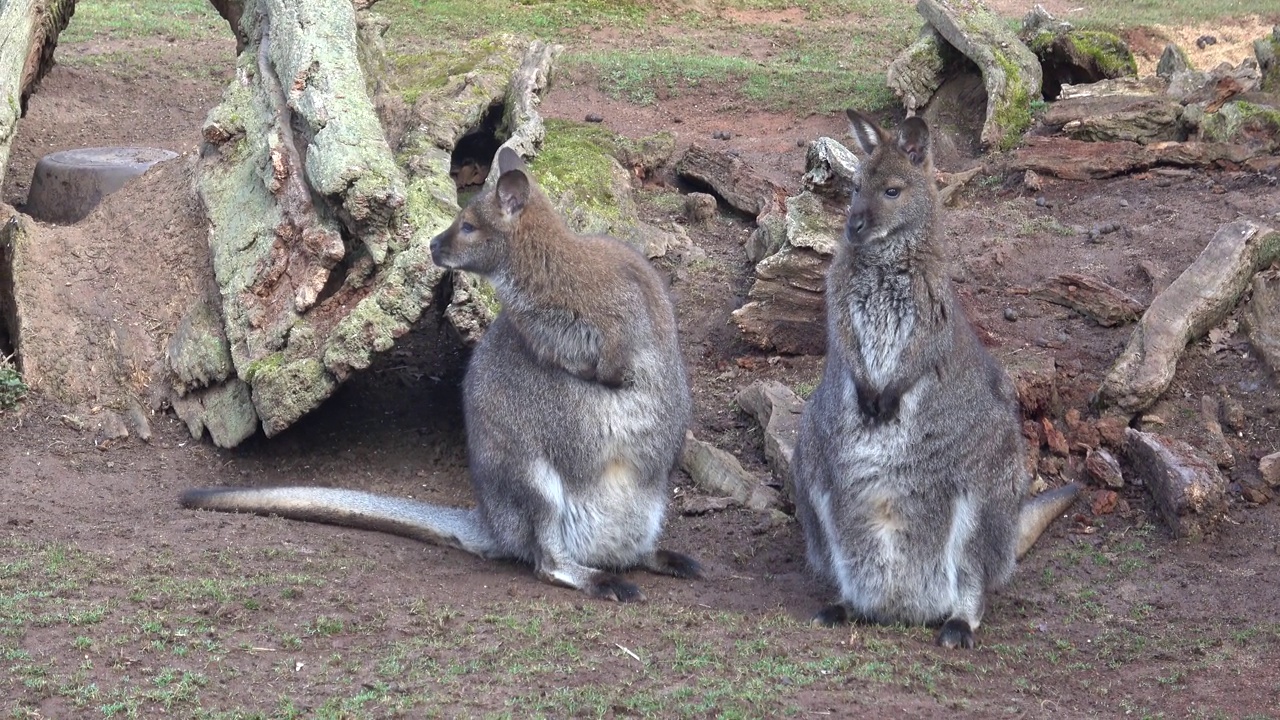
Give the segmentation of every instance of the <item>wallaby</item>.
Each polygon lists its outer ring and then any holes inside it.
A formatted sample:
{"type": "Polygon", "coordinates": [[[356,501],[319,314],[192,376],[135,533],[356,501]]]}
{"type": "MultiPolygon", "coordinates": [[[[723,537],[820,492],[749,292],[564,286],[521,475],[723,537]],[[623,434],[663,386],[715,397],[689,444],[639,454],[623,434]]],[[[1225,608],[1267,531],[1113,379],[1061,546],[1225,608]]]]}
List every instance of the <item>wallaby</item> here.
{"type": "Polygon", "coordinates": [[[642,601],[641,589],[614,573],[637,567],[679,577],[701,577],[700,565],[688,555],[656,548],[668,500],[668,482],[691,417],[690,390],[678,343],[674,311],[661,278],[639,253],[608,236],[580,236],[569,230],[513,150],[503,146],[497,155],[498,181],[480,192],[431,243],[432,260],[441,267],[478,273],[493,284],[502,309],[473,352],[464,381],[463,396],[470,475],[477,505],[470,511],[346,490],[315,488],[217,489],[188,491],[181,501],[186,507],[251,512],[379,530],[454,546],[482,557],[516,559],[533,565],[539,579],[609,600],[642,601]]]}
{"type": "Polygon", "coordinates": [[[1023,504],[1030,478],[1012,381],[979,341],[955,297],[937,227],[939,207],[927,124],[918,117],[908,118],[893,136],[865,115],[849,110],[852,132],[865,157],[853,188],[844,235],[827,274],[826,295],[828,345],[824,374],[803,413],[793,462],[797,515],[805,536],[808,559],[815,572],[838,589],[840,601],[819,611],[814,622],[829,626],[847,622],[941,624],[938,645],[971,648],[984,611],[984,594],[1009,579],[1017,558],[1074,499],[1079,489],[1072,484],[1023,504]]]}

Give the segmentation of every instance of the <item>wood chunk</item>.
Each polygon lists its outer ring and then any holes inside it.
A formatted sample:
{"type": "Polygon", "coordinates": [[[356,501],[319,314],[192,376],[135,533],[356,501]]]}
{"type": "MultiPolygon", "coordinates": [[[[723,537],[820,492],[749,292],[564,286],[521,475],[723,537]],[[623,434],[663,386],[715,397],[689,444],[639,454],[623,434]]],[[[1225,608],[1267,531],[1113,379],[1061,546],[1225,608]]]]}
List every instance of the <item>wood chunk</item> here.
{"type": "Polygon", "coordinates": [[[1133,413],[1148,407],[1162,394],[1172,380],[1181,354],[1188,343],[1218,324],[1235,305],[1254,273],[1280,257],[1280,232],[1244,219],[1224,224],[1193,263],[1163,292],[1154,299],[1134,331],[1126,348],[1107,373],[1097,394],[1101,402],[1133,413]]]}
{"type": "Polygon", "coordinates": [[[1090,478],[1108,487],[1116,489],[1123,488],[1125,483],[1119,463],[1111,453],[1104,449],[1098,449],[1089,452],[1086,456],[1085,463],[1085,468],[1090,478]]]}
{"type": "Polygon", "coordinates": [[[1105,327],[1111,327],[1136,321],[1145,309],[1143,304],[1122,291],[1102,281],[1075,273],[1063,273],[1047,280],[1044,285],[1031,293],[1034,297],[1075,310],[1105,327]]]}
{"type": "Polygon", "coordinates": [[[1221,520],[1226,504],[1226,482],[1214,464],[1200,456],[1196,450],[1186,443],[1160,434],[1141,432],[1131,428],[1126,431],[1125,455],[1134,472],[1149,488],[1161,516],[1177,537],[1200,539],[1221,520]]]}
{"type": "Polygon", "coordinates": [[[685,153],[676,164],[675,171],[681,178],[694,181],[710,188],[733,208],[754,218],[786,196],[786,191],[782,186],[757,172],[749,165],[729,151],[716,149],[694,144],[685,153]]]}
{"type": "Polygon", "coordinates": [[[784,487],[784,496],[789,499],[794,498],[791,465],[804,403],[789,387],[775,381],[758,381],[739,392],[736,398],[738,405],[755,418],[764,430],[766,458],[776,478],[784,487]]]}
{"type": "Polygon", "coordinates": [[[696,439],[691,432],[687,432],[685,444],[680,460],[680,466],[700,488],[714,496],[729,496],[737,503],[753,510],[763,510],[779,506],[780,502],[777,491],[760,483],[754,475],[746,470],[733,455],[706,442],[696,439]]]}

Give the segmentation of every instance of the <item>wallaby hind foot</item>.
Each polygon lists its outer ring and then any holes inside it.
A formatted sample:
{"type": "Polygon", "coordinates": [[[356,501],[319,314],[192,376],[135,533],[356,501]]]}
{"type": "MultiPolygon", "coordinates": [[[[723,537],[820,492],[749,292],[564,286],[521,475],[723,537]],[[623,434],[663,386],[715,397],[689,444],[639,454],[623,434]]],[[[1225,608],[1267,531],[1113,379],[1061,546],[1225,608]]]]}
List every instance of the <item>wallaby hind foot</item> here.
{"type": "Polygon", "coordinates": [[[958,618],[950,618],[944,622],[935,640],[937,645],[946,648],[957,648],[972,649],[975,645],[973,630],[970,624],[966,620],[958,618]]]}
{"type": "Polygon", "coordinates": [[[648,570],[655,573],[681,578],[696,579],[703,577],[703,570],[699,562],[686,554],[668,550],[658,549],[645,561],[644,566],[648,570]]]}

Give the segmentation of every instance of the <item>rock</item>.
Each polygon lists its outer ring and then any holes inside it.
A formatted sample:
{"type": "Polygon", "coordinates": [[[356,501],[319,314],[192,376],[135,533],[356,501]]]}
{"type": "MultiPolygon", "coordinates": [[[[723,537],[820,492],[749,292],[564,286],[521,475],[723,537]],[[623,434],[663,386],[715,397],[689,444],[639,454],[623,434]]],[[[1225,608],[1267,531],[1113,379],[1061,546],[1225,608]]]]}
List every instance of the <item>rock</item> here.
{"type": "Polygon", "coordinates": [[[783,229],[785,237],[782,247],[759,262],[755,269],[755,279],[744,305],[733,312],[732,317],[750,344],[765,350],[790,354],[822,354],[825,350],[825,316],[823,298],[826,271],[843,228],[843,217],[825,206],[817,196],[806,191],[795,197],[787,198],[783,229]]]}
{"type": "Polygon", "coordinates": [[[1094,421],[1082,418],[1080,411],[1074,407],[1066,412],[1064,419],[1069,435],[1070,445],[1074,448],[1081,446],[1091,449],[1097,448],[1101,442],[1101,437],[1094,421]]]}
{"type": "Polygon", "coordinates": [[[1183,108],[1179,102],[1168,97],[1119,95],[1115,96],[1081,96],[1058,100],[1050,105],[1043,118],[1043,124],[1049,128],[1059,128],[1061,132],[1074,139],[1093,142],[1102,141],[1129,141],[1143,144],[1180,139],[1183,108]]]}
{"type": "Polygon", "coordinates": [[[1200,448],[1207,453],[1217,464],[1221,468],[1232,468],[1235,463],[1234,453],[1225,436],[1219,422],[1220,404],[1213,396],[1205,395],[1201,397],[1201,425],[1204,430],[1203,434],[1197,436],[1200,448]]]}
{"type": "Polygon", "coordinates": [[[152,436],[152,432],[148,415],[136,399],[130,398],[126,408],[126,416],[133,429],[133,434],[141,440],[145,442],[149,442],[152,436]]]}
{"type": "Polygon", "coordinates": [[[188,391],[224,381],[234,372],[230,351],[223,329],[222,320],[215,307],[202,298],[196,301],[184,316],[167,345],[166,360],[175,377],[174,388],[179,395],[185,395],[188,391]]]}
{"type": "Polygon", "coordinates": [[[1271,36],[1255,40],[1253,45],[1260,72],[1260,88],[1263,92],[1272,93],[1280,93],[1280,24],[1272,28],[1271,36]]]}
{"type": "Polygon", "coordinates": [[[1175,73],[1193,69],[1191,63],[1186,54],[1177,44],[1170,42],[1165,46],[1157,65],[1156,76],[1169,81],[1175,73]]]}
{"type": "Polygon", "coordinates": [[[1095,424],[1102,443],[1115,450],[1122,449],[1125,439],[1125,434],[1129,426],[1129,421],[1127,417],[1112,413],[1108,413],[1100,417],[1095,424]]]}
{"type": "Polygon", "coordinates": [[[1194,128],[1195,139],[1202,142],[1237,144],[1274,151],[1280,147],[1280,103],[1266,103],[1249,96],[1250,100],[1236,99],[1225,102],[1214,112],[1201,113],[1191,105],[1183,115],[1187,125],[1194,128]]]}
{"type": "Polygon", "coordinates": [[[841,143],[828,137],[821,137],[808,144],[806,155],[806,171],[802,178],[802,183],[806,189],[817,194],[847,202],[851,192],[851,185],[860,172],[860,161],[856,155],[841,143]]]}
{"type": "Polygon", "coordinates": [[[983,144],[990,148],[1008,149],[1017,144],[1022,134],[1031,124],[1031,103],[1040,98],[1042,77],[1040,64],[1034,54],[1020,42],[1004,21],[979,3],[953,4],[944,0],[918,0],[917,10],[947,43],[974,62],[982,73],[988,99],[983,127],[980,137],[983,144]]]}
{"type": "Polygon", "coordinates": [[[186,423],[192,436],[199,439],[207,429],[213,442],[219,447],[226,448],[234,447],[255,433],[258,426],[258,418],[250,394],[249,385],[234,377],[229,382],[190,392],[186,396],[173,399],[173,408],[178,417],[186,423]]]}
{"type": "Polygon", "coordinates": [[[729,497],[711,497],[696,495],[686,495],[680,503],[680,511],[683,516],[699,516],[722,511],[741,504],[729,497]]]}
{"type": "Polygon", "coordinates": [[[1042,24],[1026,40],[1028,46],[1040,61],[1043,72],[1043,93],[1046,99],[1056,98],[1062,85],[1090,83],[1108,79],[1137,76],[1136,60],[1125,42],[1118,36],[1110,32],[1089,30],[1075,30],[1069,26],[1052,28],[1042,24]]]}
{"type": "Polygon", "coordinates": [[[1048,417],[1043,417],[1041,420],[1043,435],[1046,444],[1051,452],[1060,457],[1067,457],[1070,453],[1070,449],[1066,438],[1063,434],[1053,423],[1048,417]]]}
{"type": "Polygon", "coordinates": [[[1057,381],[1057,368],[1053,354],[1041,349],[1023,348],[1010,352],[1000,354],[1000,360],[1013,382],[1023,414],[1027,417],[1034,417],[1057,414],[1060,405],[1057,381]]]}
{"type": "Polygon", "coordinates": [[[111,410],[104,410],[99,419],[99,439],[101,444],[108,444],[112,441],[124,439],[129,436],[129,431],[123,419],[119,414],[111,410]]]}
{"type": "Polygon", "coordinates": [[[1224,224],[1193,263],[1151,303],[1134,331],[1126,348],[1108,371],[1097,393],[1098,400],[1130,412],[1142,410],[1155,401],[1173,379],[1178,360],[1186,344],[1218,324],[1234,306],[1255,272],[1280,258],[1280,232],[1244,219],[1224,224]]]}
{"type": "Polygon", "coordinates": [[[592,123],[601,123],[604,121],[604,117],[596,113],[588,113],[585,117],[585,122],[592,123]]]}
{"type": "Polygon", "coordinates": [[[1276,452],[1265,456],[1259,460],[1259,471],[1262,478],[1269,487],[1275,488],[1280,487],[1280,452],[1276,452]]]}
{"type": "Polygon", "coordinates": [[[1253,293],[1244,309],[1243,317],[1245,330],[1249,335],[1249,342],[1271,369],[1272,373],[1280,374],[1280,273],[1275,270],[1266,270],[1253,276],[1253,293]]]}
{"type": "Polygon", "coordinates": [[[761,483],[730,454],[694,437],[692,433],[688,432],[679,465],[700,488],[714,496],[726,495],[739,504],[754,510],[763,510],[780,506],[780,500],[777,491],[761,483]]]}
{"type": "Polygon", "coordinates": [[[1221,410],[1220,419],[1228,428],[1234,432],[1240,433],[1244,430],[1246,419],[1245,411],[1242,404],[1226,393],[1225,388],[1220,389],[1221,395],[1221,410]]]}
{"type": "Polygon", "coordinates": [[[1035,297],[1074,309],[1105,327],[1111,327],[1136,321],[1145,309],[1141,303],[1127,294],[1099,280],[1075,273],[1066,273],[1051,278],[1032,293],[1035,297]]]}
{"type": "Polygon", "coordinates": [[[715,196],[707,193],[693,192],[685,196],[684,205],[684,217],[690,224],[701,224],[710,220],[717,214],[717,202],[715,196]]]}
{"type": "Polygon", "coordinates": [[[1110,452],[1104,449],[1091,450],[1086,456],[1085,469],[1091,479],[1110,488],[1119,489],[1124,487],[1124,479],[1119,462],[1115,458],[1110,452]]]}
{"type": "Polygon", "coordinates": [[[1110,514],[1116,510],[1118,504],[1119,498],[1118,494],[1113,490],[1097,490],[1093,492],[1091,500],[1091,508],[1092,514],[1096,516],[1110,514]]]}
{"type": "Polygon", "coordinates": [[[1150,490],[1160,515],[1177,537],[1200,539],[1216,525],[1225,510],[1226,496],[1226,482],[1213,464],[1200,456],[1195,449],[1181,441],[1158,434],[1142,432],[1131,428],[1126,431],[1124,451],[1126,458],[1135,472],[1150,490]]]}
{"type": "Polygon", "coordinates": [[[736,399],[737,404],[756,419],[764,431],[765,455],[775,478],[784,487],[784,496],[789,499],[794,498],[791,464],[804,403],[789,387],[775,381],[758,381],[739,392],[736,399]]]}

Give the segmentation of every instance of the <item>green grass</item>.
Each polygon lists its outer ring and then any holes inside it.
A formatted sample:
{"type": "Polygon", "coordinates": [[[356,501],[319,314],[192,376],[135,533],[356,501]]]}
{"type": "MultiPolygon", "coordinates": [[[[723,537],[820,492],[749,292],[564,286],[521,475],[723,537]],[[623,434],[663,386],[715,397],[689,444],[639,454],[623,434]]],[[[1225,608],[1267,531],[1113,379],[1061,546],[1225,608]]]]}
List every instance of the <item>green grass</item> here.
{"type": "Polygon", "coordinates": [[[1121,29],[1141,26],[1160,25],[1170,26],[1254,14],[1280,19],[1280,14],[1273,5],[1266,12],[1266,4],[1247,0],[1132,0],[1122,3],[1111,3],[1099,1],[1088,3],[1082,12],[1073,14],[1067,19],[1078,27],[1093,29],[1121,29]]]}
{"type": "Polygon", "coordinates": [[[207,0],[80,0],[66,29],[59,37],[59,43],[79,43],[91,40],[120,39],[159,36],[177,40],[216,36],[228,37],[232,34],[229,26],[207,0]]]}
{"type": "Polygon", "coordinates": [[[0,411],[14,408],[27,395],[28,389],[13,361],[11,356],[0,355],[0,411]]]}

